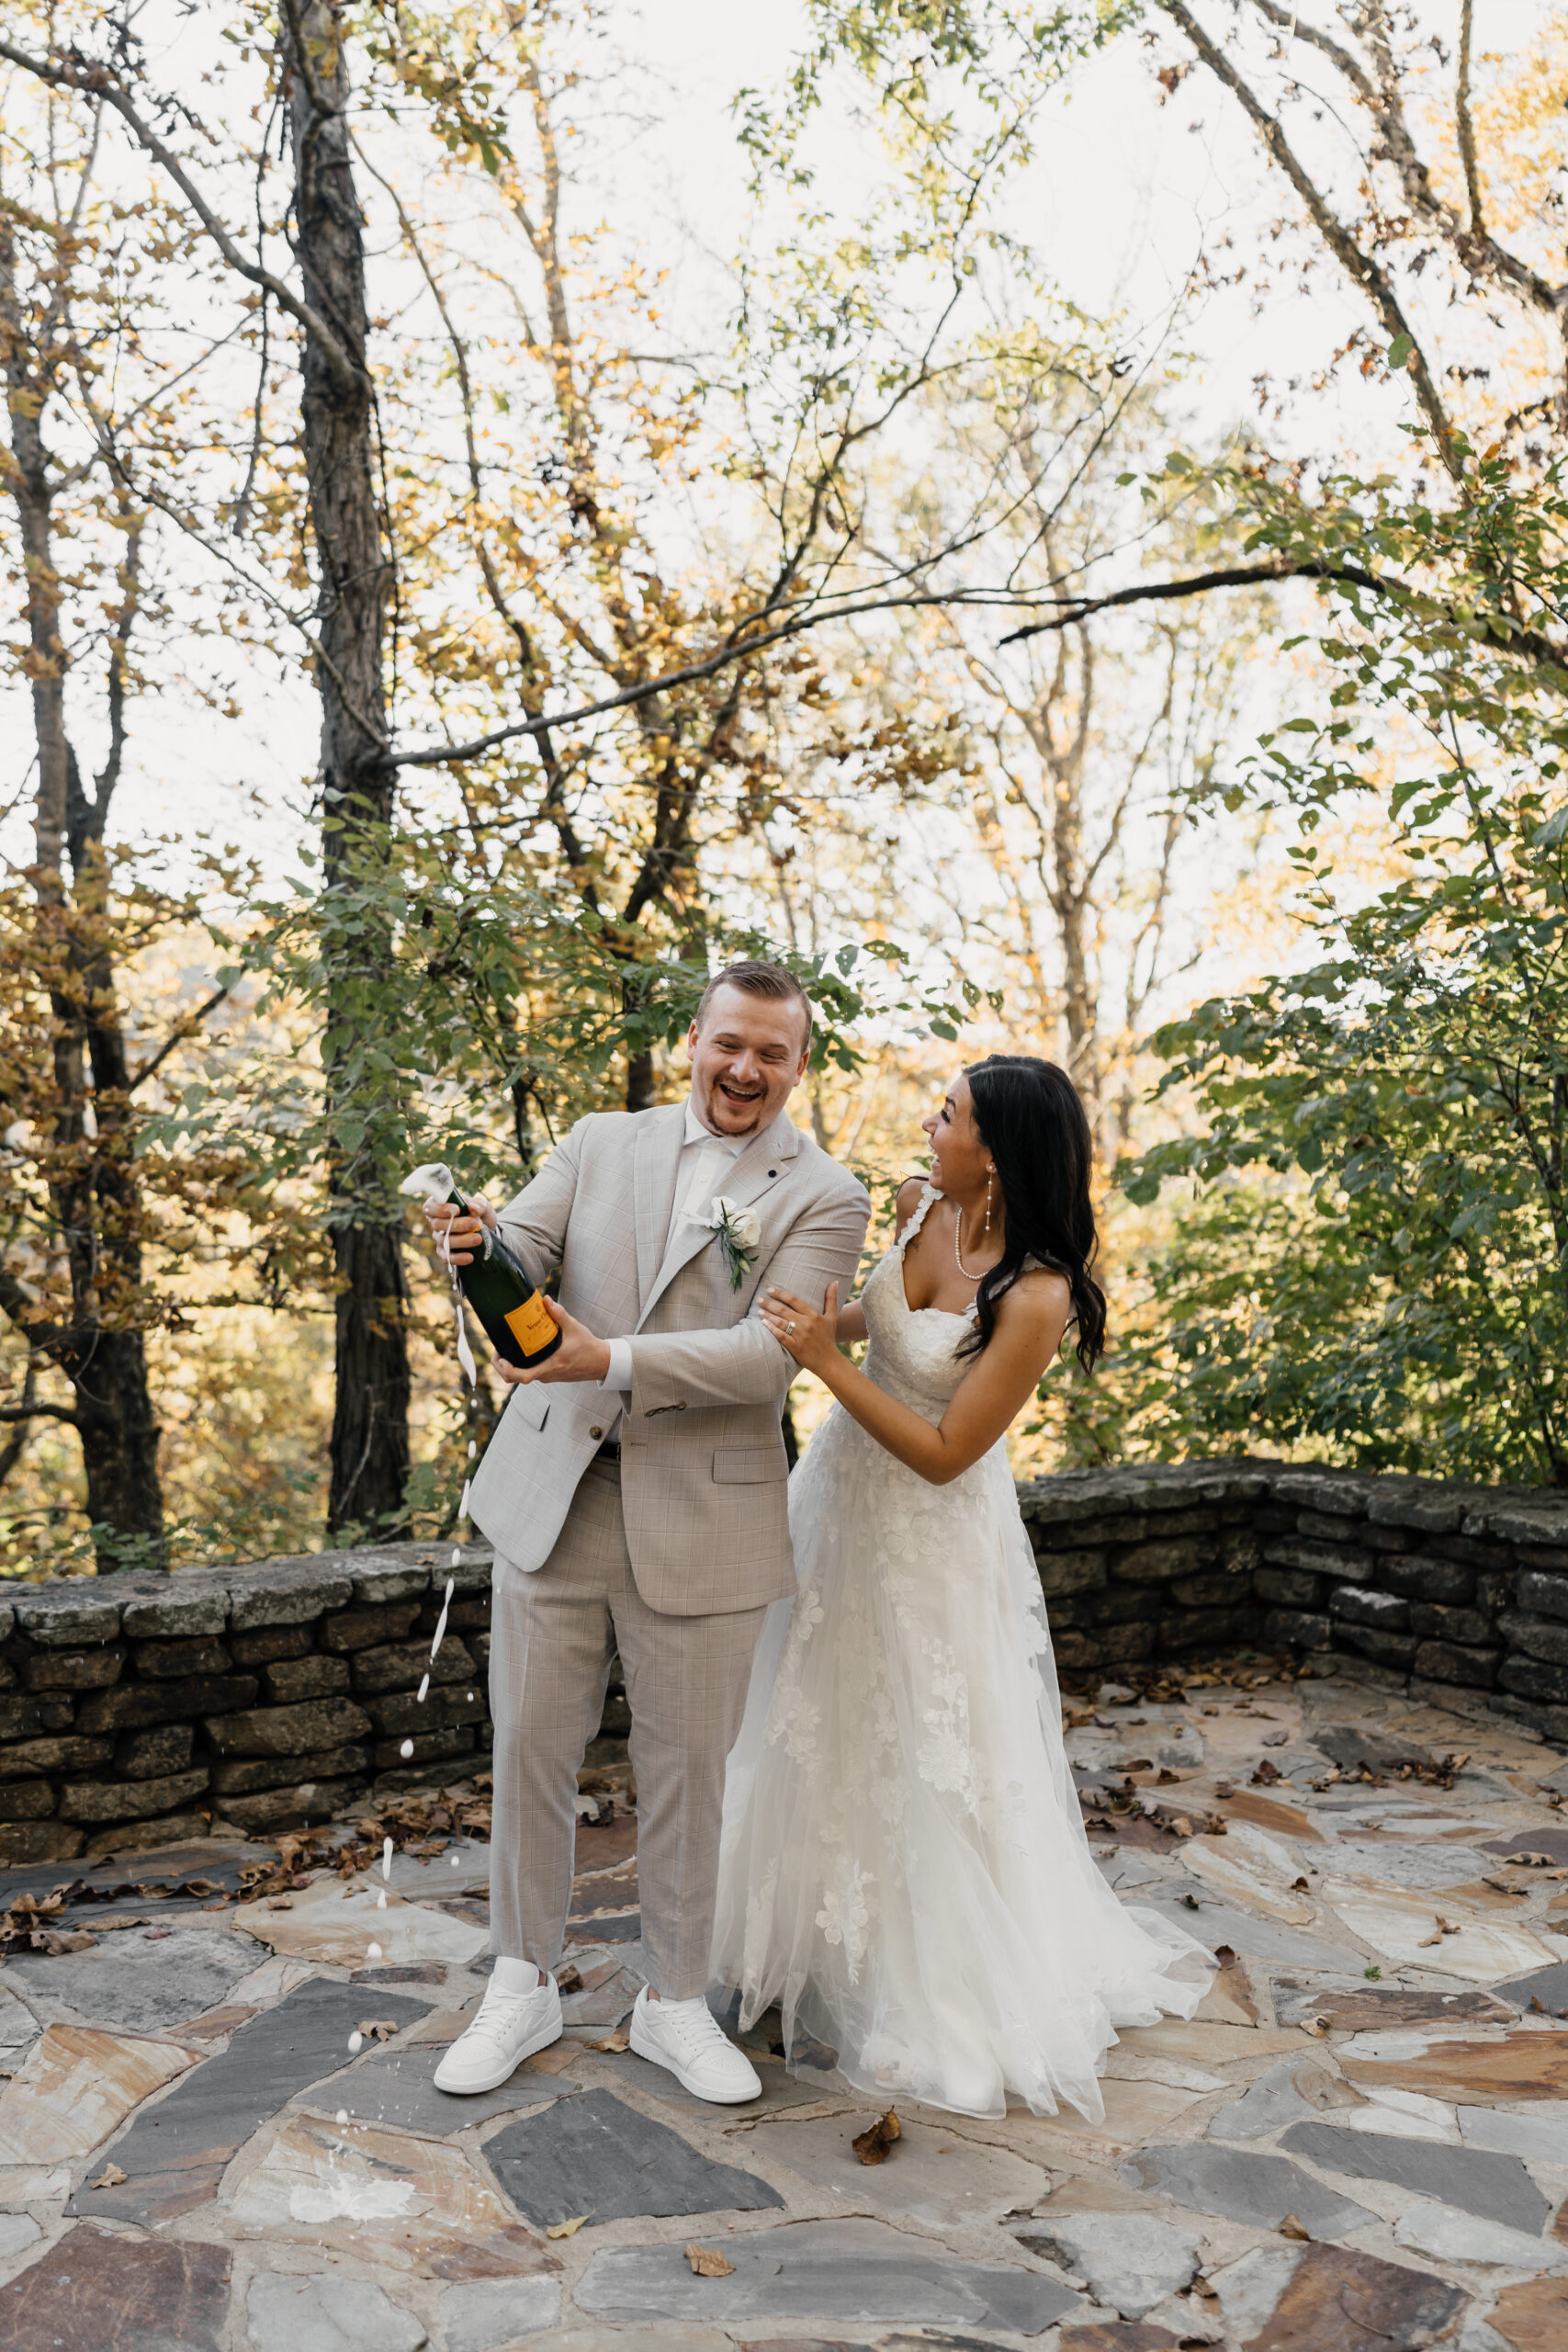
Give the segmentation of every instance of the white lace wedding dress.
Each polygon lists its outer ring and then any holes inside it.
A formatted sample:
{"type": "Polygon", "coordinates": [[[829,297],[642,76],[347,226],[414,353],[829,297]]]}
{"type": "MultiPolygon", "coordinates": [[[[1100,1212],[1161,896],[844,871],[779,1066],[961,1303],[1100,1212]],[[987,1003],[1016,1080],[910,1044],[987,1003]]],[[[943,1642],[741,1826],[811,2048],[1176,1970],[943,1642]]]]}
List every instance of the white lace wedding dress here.
{"type": "MultiPolygon", "coordinates": [[[[1214,1965],[1208,1952],[1155,1913],[1120,1905],[1091,1860],[1061,1737],[1059,1696],[1038,1575],[1018,1508],[1003,1441],[945,1487],[908,1470],[835,1406],[790,1481],[790,1515],[799,1592],[771,1613],[757,1657],[743,1726],[728,1763],[713,1981],[740,1991],[742,2024],[780,2003],[791,2071],[836,2076],[867,2092],[977,2115],[1000,2115],[1010,2095],[1045,2113],[1067,2101],[1091,2120],[1104,2115],[1097,2069],[1118,2027],[1194,2011],[1214,1965]]],[[[908,1306],[902,1258],[936,1193],[928,1185],[913,1218],[863,1287],[871,1379],[934,1424],[968,1368],[955,1354],[971,1317],[908,1306]]]]}

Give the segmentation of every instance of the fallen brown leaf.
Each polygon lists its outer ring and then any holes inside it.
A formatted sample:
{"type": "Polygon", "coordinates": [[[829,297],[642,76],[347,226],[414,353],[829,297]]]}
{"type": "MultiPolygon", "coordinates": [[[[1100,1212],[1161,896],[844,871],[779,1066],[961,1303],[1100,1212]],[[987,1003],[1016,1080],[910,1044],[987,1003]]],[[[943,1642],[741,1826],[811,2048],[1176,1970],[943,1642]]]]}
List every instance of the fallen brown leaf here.
{"type": "Polygon", "coordinates": [[[719,2251],[703,2246],[694,2242],[684,2248],[684,2255],[694,2275],[705,2278],[720,2278],[733,2274],[735,2266],[719,2251]]]}
{"type": "Polygon", "coordinates": [[[1294,2214],[1291,2213],[1286,2215],[1278,2226],[1280,2235],[1301,2242],[1310,2242],[1310,2233],[1294,2214]]]}
{"type": "Polygon", "coordinates": [[[891,2147],[901,2136],[901,2128],[895,2110],[890,2108],[876,2122],[852,2141],[852,2148],[863,2165],[879,2165],[885,2162],[891,2147]]]}
{"type": "Polygon", "coordinates": [[[292,1895],[283,1894],[267,1898],[267,1906],[269,1910],[279,1911],[288,1910],[294,1908],[292,1895]]]}
{"type": "Polygon", "coordinates": [[[548,2239],[558,2240],[570,2238],[585,2223],[589,2216],[585,2214],[547,2227],[546,2234],[548,2239]]]}
{"type": "Polygon", "coordinates": [[[601,2039],[588,2041],[583,2046],[590,2050],[617,2054],[629,2049],[629,2037],[626,2032],[617,2031],[601,2039]]]}
{"type": "Polygon", "coordinates": [[[1327,2035],[1329,2029],[1329,2021],[1322,2017],[1303,2018],[1301,2021],[1301,2030],[1314,2038],[1323,2038],[1327,2035]]]}
{"type": "Polygon", "coordinates": [[[1531,1850],[1522,1850],[1506,1856],[1503,1860],[1509,1865],[1537,1868],[1551,1868],[1553,1859],[1551,1855],[1531,1850]]]}
{"type": "Polygon", "coordinates": [[[569,1995],[580,1989],[582,1982],[581,1973],[574,1964],[555,1971],[558,1992],[562,1995],[569,1995]]]}
{"type": "Polygon", "coordinates": [[[357,2030],[360,2034],[379,2043],[395,2035],[399,2030],[397,2021],[389,2019],[364,2019],[359,2022],[357,2030]]]}
{"type": "Polygon", "coordinates": [[[101,1917],[96,1932],[100,1934],[147,1926],[148,1915],[127,1914],[117,1914],[101,1917]]]}
{"type": "Polygon", "coordinates": [[[130,2177],[127,2173],[111,2161],[107,2163],[101,2175],[89,2185],[96,2189],[111,2188],[124,2183],[130,2177]]]}
{"type": "Polygon", "coordinates": [[[34,1931],[24,1939],[30,1949],[51,1957],[62,1956],[96,1948],[96,1937],[85,1930],[71,1930],[45,1928],[34,1931]]]}

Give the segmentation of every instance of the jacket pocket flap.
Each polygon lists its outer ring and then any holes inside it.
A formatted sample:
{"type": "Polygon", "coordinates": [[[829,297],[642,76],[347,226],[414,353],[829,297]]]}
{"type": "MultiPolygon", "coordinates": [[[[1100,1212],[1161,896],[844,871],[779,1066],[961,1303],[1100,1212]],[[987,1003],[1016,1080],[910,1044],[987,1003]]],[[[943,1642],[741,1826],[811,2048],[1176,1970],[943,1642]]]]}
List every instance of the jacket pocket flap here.
{"type": "Polygon", "coordinates": [[[547,1418],[551,1401],[547,1388],[532,1385],[513,1388],[508,1410],[536,1430],[542,1430],[547,1418]]]}
{"type": "Polygon", "coordinates": [[[778,1446],[766,1444],[721,1448],[714,1453],[712,1476],[715,1482],[747,1484],[786,1480],[788,1473],[787,1460],[781,1442],[778,1446]]]}

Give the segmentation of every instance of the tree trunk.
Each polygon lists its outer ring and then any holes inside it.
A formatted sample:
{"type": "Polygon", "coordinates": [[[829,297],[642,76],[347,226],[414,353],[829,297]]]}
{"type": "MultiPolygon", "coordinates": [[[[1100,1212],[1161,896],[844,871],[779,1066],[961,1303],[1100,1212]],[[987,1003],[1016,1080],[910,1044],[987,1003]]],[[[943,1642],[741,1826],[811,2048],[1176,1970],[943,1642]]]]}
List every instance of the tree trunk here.
{"type": "MultiPolygon", "coordinates": [[[[149,1390],[143,1335],[137,1320],[143,1268],[128,1068],[118,1016],[103,833],[124,744],[125,650],[136,602],[138,531],[129,535],[123,609],[110,639],[110,757],[92,799],[83,790],[66,731],[61,575],[54,544],[51,462],[42,431],[58,352],[29,348],[16,284],[13,239],[0,231],[0,350],[7,382],[11,463],[6,474],[18,514],[27,578],[29,679],[39,774],[33,877],[38,908],[37,956],[47,984],[52,1030],[48,1190],[53,1228],[63,1240],[71,1288],[70,1317],[60,1323],[39,1316],[28,1294],[8,1283],[0,1303],[28,1338],[30,1365],[44,1354],[55,1359],[71,1383],[86,1481],[88,1521],[117,1537],[137,1539],[141,1558],[163,1556],[163,1502],[156,1458],[160,1433],[149,1390]]],[[[122,1565],[125,1547],[113,1542],[97,1545],[100,1571],[122,1565]]]]}
{"type": "Polygon", "coordinates": [[[297,246],[307,301],[336,331],[335,349],[308,334],[303,350],[301,420],[321,603],[316,679],[322,711],[320,766],[329,983],[324,1058],[329,1116],[337,1137],[328,1177],[336,1295],[336,1375],[328,1525],[333,1532],[367,1525],[388,1533],[404,1528],[409,1464],[407,1305],[396,1157],[403,1124],[391,1057],[375,1051],[392,943],[378,888],[387,872],[396,776],[388,763],[382,650],[389,575],[375,486],[372,390],[366,363],[367,334],[362,222],[351,169],[346,120],[347,69],[334,0],[287,1],[284,16],[297,246]]]}

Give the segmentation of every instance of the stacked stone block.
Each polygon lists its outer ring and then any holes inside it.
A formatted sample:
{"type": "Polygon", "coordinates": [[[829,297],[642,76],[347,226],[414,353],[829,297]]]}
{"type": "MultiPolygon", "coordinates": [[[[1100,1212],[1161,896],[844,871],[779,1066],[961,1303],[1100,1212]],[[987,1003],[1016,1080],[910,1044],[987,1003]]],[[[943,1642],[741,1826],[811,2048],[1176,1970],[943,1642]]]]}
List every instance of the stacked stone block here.
{"type": "Polygon", "coordinates": [[[489,1748],[490,1554],[408,1544],[226,1568],[8,1585],[0,1600],[0,1860],[51,1860],[153,1846],[207,1833],[214,1820],[256,1833],[329,1818],[357,1803],[372,1786],[457,1776],[489,1748]],[[433,1663],[429,1647],[448,1575],[456,1585],[441,1650],[433,1663]],[[423,1704],[416,1694],[427,1671],[431,1685],[423,1704]]]}
{"type": "Polygon", "coordinates": [[[1020,1490],[1065,1671],[1093,1672],[1253,1641],[1462,1712],[1501,1711],[1568,1745],[1568,1495],[1245,1461],[1062,1475],[1020,1490]]]}
{"type": "Polygon", "coordinates": [[[1021,1508],[1036,1555],[1059,1666],[1068,1676],[1252,1645],[1260,1639],[1264,1611],[1253,1590],[1259,1562],[1254,1522],[1268,1488],[1263,1470],[1240,1464],[1170,1470],[1115,1470],[1071,1474],[1021,1488],[1021,1508]]]}

